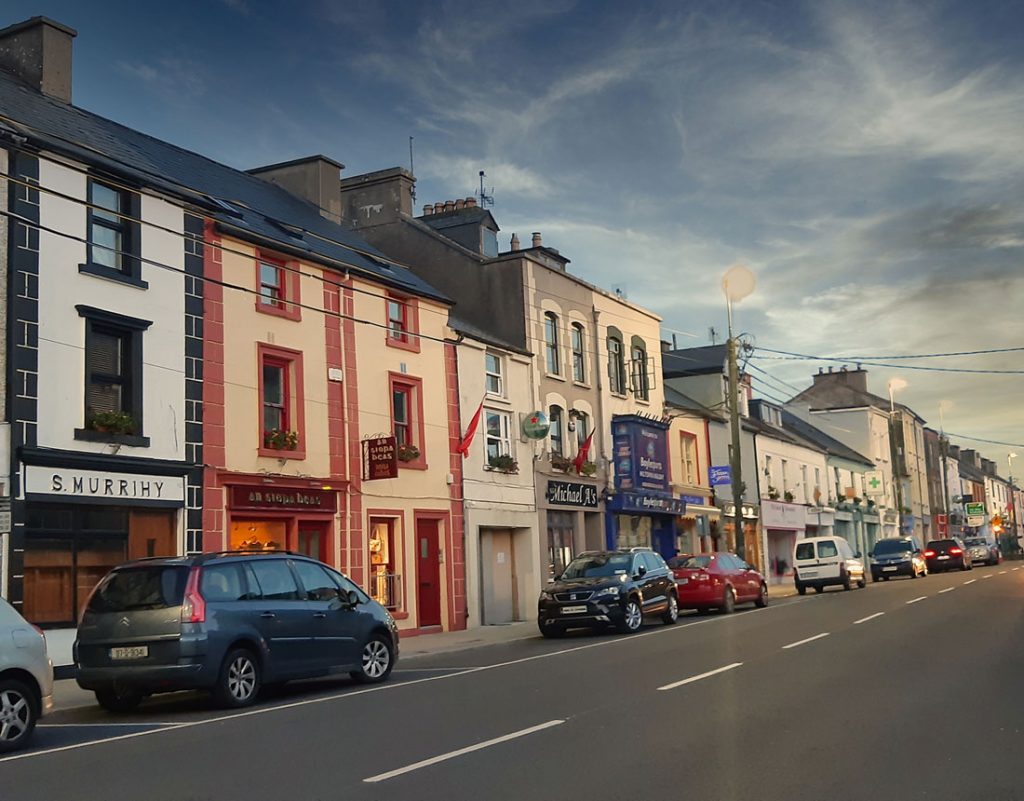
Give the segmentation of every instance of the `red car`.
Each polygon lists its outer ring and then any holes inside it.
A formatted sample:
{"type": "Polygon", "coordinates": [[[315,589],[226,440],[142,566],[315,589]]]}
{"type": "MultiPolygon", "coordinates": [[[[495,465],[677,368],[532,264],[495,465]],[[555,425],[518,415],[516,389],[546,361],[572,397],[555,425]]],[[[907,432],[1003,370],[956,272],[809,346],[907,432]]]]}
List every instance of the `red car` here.
{"type": "Polygon", "coordinates": [[[677,556],[667,562],[675,574],[679,609],[719,609],[726,613],[731,613],[737,604],[751,602],[760,608],[766,607],[768,598],[766,581],[758,571],[733,554],[722,552],[707,554],[677,556]]]}

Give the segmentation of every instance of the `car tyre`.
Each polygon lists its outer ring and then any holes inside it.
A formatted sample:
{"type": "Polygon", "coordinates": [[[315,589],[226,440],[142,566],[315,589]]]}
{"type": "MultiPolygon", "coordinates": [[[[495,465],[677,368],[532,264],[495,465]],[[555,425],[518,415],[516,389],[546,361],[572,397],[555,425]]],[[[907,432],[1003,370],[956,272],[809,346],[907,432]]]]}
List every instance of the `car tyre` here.
{"type": "Polygon", "coordinates": [[[734,612],[736,603],[736,595],[734,589],[731,587],[726,587],[721,608],[722,614],[730,614],[734,612]]]}
{"type": "Polygon", "coordinates": [[[852,588],[852,582],[850,576],[848,572],[844,572],[842,579],[842,586],[844,591],[850,591],[852,588]]]}
{"type": "Polygon", "coordinates": [[[643,624],[643,613],[641,605],[636,598],[629,598],[627,601],[623,611],[623,617],[617,624],[618,631],[625,633],[633,633],[640,630],[643,624]]]}
{"type": "Polygon", "coordinates": [[[241,647],[231,649],[224,659],[213,694],[218,705],[228,708],[240,708],[248,706],[255,702],[260,691],[262,678],[262,670],[259,660],[252,650],[241,647]]]}
{"type": "Polygon", "coordinates": [[[679,614],[678,600],[675,595],[671,594],[669,596],[668,607],[662,618],[663,622],[667,625],[673,625],[677,622],[679,614]]]}
{"type": "Polygon", "coordinates": [[[861,578],[856,582],[858,588],[862,589],[866,587],[866,577],[862,574],[861,578]]]}
{"type": "Polygon", "coordinates": [[[802,596],[806,594],[806,586],[801,583],[797,583],[796,586],[797,593],[802,596]]]}
{"type": "Polygon", "coordinates": [[[24,746],[30,738],[39,716],[39,704],[33,692],[22,682],[12,679],[0,680],[0,753],[16,750],[24,746]]]}
{"type": "Polygon", "coordinates": [[[136,689],[116,682],[111,685],[95,691],[97,703],[107,711],[119,714],[129,713],[135,710],[144,698],[144,694],[136,689]]]}
{"type": "Polygon", "coordinates": [[[378,633],[371,636],[363,647],[360,658],[360,669],[351,673],[352,678],[361,683],[372,684],[384,682],[390,675],[393,669],[395,661],[394,654],[394,647],[389,637],[378,633]]]}
{"type": "Polygon", "coordinates": [[[755,606],[758,608],[765,608],[768,603],[768,588],[763,582],[760,587],[760,591],[758,597],[755,601],[755,606]]]}
{"type": "Polygon", "coordinates": [[[566,630],[563,626],[553,625],[548,626],[540,625],[539,628],[541,635],[546,638],[560,638],[565,636],[566,630]]]}

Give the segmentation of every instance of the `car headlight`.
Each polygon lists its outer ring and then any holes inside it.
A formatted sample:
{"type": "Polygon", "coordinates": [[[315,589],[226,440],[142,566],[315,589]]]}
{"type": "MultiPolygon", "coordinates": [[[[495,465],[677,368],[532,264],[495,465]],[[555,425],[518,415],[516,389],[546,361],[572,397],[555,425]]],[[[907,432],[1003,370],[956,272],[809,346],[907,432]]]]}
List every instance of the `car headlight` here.
{"type": "Polygon", "coordinates": [[[612,586],[596,591],[594,597],[599,598],[618,597],[620,594],[620,587],[616,586],[612,586]]]}
{"type": "Polygon", "coordinates": [[[552,593],[547,591],[541,591],[539,598],[539,600],[544,601],[550,601],[554,599],[552,593]]]}

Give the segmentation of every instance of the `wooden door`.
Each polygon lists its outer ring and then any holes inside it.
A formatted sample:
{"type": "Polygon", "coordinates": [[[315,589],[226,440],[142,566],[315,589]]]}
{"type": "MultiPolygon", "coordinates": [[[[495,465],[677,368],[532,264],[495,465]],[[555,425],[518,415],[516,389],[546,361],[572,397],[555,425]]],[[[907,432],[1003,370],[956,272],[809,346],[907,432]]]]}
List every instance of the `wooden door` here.
{"type": "Polygon", "coordinates": [[[436,626],[441,624],[441,594],[439,548],[439,525],[437,520],[421,519],[416,521],[416,537],[419,627],[436,626]]]}
{"type": "Polygon", "coordinates": [[[173,510],[132,510],[130,514],[128,560],[157,556],[178,556],[176,519],[177,513],[173,510]]]}

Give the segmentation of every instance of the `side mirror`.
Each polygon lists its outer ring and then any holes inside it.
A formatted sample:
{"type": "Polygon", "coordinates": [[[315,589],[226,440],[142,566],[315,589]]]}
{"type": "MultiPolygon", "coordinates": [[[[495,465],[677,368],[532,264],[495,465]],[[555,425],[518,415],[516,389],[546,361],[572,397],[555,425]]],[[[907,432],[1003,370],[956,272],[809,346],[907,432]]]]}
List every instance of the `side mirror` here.
{"type": "Polygon", "coordinates": [[[637,578],[641,578],[646,575],[647,571],[646,567],[644,565],[640,565],[637,569],[636,576],[637,578]]]}
{"type": "Polygon", "coordinates": [[[349,590],[346,595],[346,599],[349,606],[353,608],[357,606],[360,602],[358,594],[353,590],[349,590]]]}
{"type": "Polygon", "coordinates": [[[854,553],[855,558],[860,559],[862,558],[862,554],[859,550],[854,553]]]}

